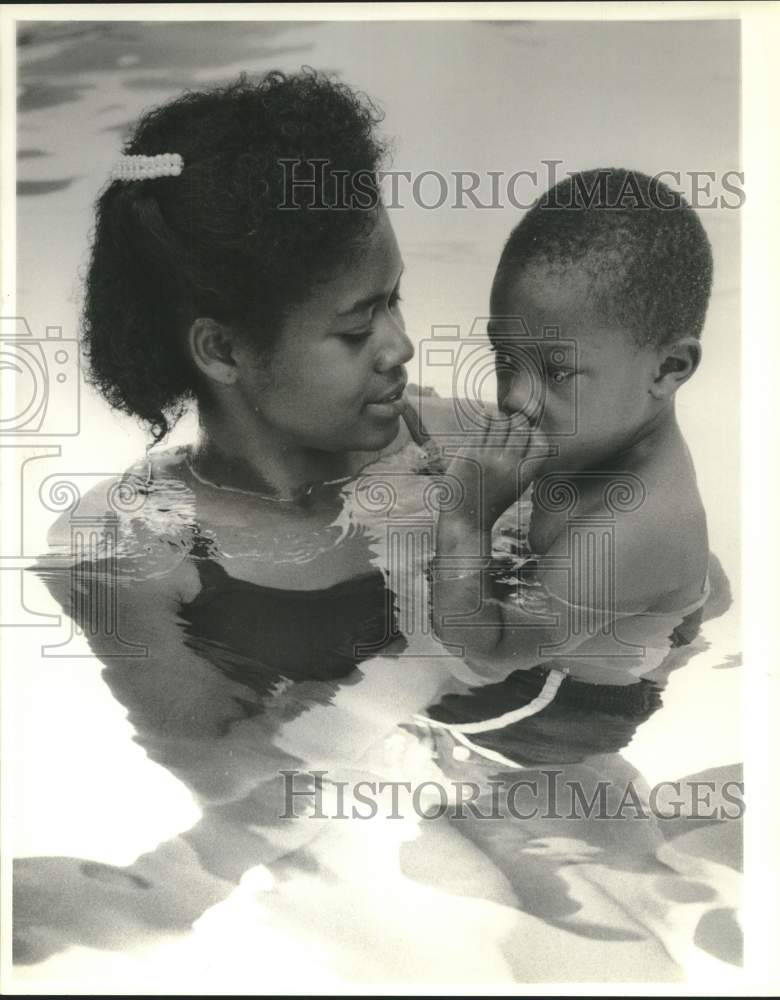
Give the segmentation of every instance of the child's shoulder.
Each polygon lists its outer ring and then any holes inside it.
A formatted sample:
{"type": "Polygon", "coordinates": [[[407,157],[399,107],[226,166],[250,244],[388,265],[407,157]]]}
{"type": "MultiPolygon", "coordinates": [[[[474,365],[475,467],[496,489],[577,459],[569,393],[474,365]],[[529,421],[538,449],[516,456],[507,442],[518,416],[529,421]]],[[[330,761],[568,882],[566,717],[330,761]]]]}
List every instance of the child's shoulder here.
{"type": "MultiPolygon", "coordinates": [[[[666,597],[674,604],[676,598],[694,597],[698,594],[707,571],[709,552],[706,516],[697,490],[688,484],[652,481],[646,484],[643,502],[636,510],[615,514],[615,541],[617,565],[622,569],[629,593],[633,587],[645,599],[666,597]]],[[[683,598],[679,603],[689,603],[683,598]]]]}
{"type": "Polygon", "coordinates": [[[644,609],[649,611],[688,605],[698,597],[706,575],[709,559],[709,545],[705,512],[694,479],[683,476],[614,474],[614,476],[594,477],[586,501],[570,516],[559,518],[552,531],[548,555],[571,558],[573,533],[582,535],[578,544],[592,564],[589,570],[614,581],[616,606],[620,610],[644,609]]]}

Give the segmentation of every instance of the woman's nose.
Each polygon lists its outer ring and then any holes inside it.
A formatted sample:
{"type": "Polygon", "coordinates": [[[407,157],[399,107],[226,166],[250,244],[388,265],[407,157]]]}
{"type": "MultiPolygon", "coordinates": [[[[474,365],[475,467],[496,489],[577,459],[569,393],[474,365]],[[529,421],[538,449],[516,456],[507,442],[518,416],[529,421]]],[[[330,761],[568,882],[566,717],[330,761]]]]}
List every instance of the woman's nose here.
{"type": "Polygon", "coordinates": [[[389,315],[386,320],[383,339],[377,358],[377,370],[382,371],[387,371],[406,364],[414,357],[414,346],[406,334],[403,321],[389,315]]]}

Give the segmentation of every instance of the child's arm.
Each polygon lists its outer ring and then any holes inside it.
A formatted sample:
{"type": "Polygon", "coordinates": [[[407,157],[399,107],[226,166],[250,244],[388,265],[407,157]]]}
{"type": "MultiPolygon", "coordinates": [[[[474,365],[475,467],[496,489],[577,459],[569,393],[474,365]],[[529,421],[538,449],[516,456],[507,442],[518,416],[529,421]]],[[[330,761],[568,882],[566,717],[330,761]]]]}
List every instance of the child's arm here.
{"type": "Polygon", "coordinates": [[[493,524],[522,495],[532,478],[539,459],[548,453],[546,443],[523,417],[490,417],[486,417],[484,433],[464,444],[446,472],[460,484],[461,500],[440,514],[437,527],[436,554],[431,567],[432,606],[435,631],[442,642],[463,647],[465,656],[492,659],[506,638],[506,625],[501,604],[491,600],[490,572],[493,524]],[[468,625],[454,620],[470,615],[468,625]]]}
{"type": "MultiPolygon", "coordinates": [[[[532,595],[541,594],[544,600],[534,599],[534,612],[508,598],[506,586],[496,587],[488,558],[474,559],[469,569],[468,548],[473,546],[474,536],[461,531],[453,524],[439,530],[439,546],[432,570],[434,629],[440,640],[449,645],[462,648],[462,653],[475,672],[491,678],[503,678],[509,670],[530,668],[573,651],[597,631],[607,631],[622,609],[616,602],[603,604],[601,580],[608,580],[616,571],[625,575],[625,567],[639,558],[634,548],[629,552],[624,548],[616,568],[610,555],[596,548],[590,554],[586,573],[579,579],[573,579],[570,567],[572,538],[563,533],[545,553],[545,560],[559,563],[560,568],[541,569],[534,573],[532,595]]],[[[631,610],[639,610],[650,603],[637,596],[631,610]]],[[[491,539],[486,535],[481,544],[486,547],[491,539]]]]}
{"type": "Polygon", "coordinates": [[[658,574],[661,539],[647,510],[617,519],[611,548],[588,544],[588,526],[566,525],[545,552],[542,567],[533,578],[546,598],[544,613],[534,614],[521,605],[506,599],[506,587],[499,595],[491,571],[491,534],[496,519],[523,493],[539,469],[540,459],[548,453],[546,442],[518,418],[502,434],[494,429],[482,440],[462,449],[447,471],[461,482],[464,497],[457,509],[439,515],[436,552],[431,574],[434,629],[441,642],[460,648],[475,670],[488,676],[504,675],[507,669],[529,668],[572,650],[589,638],[590,629],[581,627],[583,614],[591,621],[596,617],[600,628],[606,629],[621,612],[646,610],[663,590],[658,574]],[[573,573],[572,552],[580,544],[588,563],[578,575],[573,573]]]}
{"type": "MultiPolygon", "coordinates": [[[[139,557],[121,556],[111,563],[85,552],[83,562],[70,553],[70,517],[65,513],[49,532],[50,551],[33,569],[64,613],[80,627],[95,657],[103,663],[102,675],[115,698],[127,709],[128,717],[148,755],[176,773],[204,798],[213,801],[230,801],[241,798],[264,777],[263,753],[268,753],[270,736],[261,736],[261,717],[246,719],[246,706],[257,700],[254,691],[229,678],[188,643],[179,612],[182,603],[191,600],[201,587],[193,565],[176,554],[167,559],[164,553],[174,551],[164,540],[145,535],[139,541],[139,557]],[[115,631],[128,646],[118,646],[115,631]],[[152,574],[162,565],[166,571],[152,574]]],[[[97,516],[103,508],[107,487],[103,486],[83,500],[83,507],[97,516]]]]}

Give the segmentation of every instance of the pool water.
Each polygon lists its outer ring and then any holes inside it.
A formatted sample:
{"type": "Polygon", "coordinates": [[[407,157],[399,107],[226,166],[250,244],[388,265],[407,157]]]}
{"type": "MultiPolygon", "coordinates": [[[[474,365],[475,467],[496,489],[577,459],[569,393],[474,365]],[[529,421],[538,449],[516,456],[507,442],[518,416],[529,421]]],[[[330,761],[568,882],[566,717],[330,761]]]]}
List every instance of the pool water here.
{"type": "MultiPolygon", "coordinates": [[[[679,408],[710,519],[710,544],[722,567],[698,633],[668,656],[655,700],[633,715],[562,701],[519,727],[498,761],[431,723],[438,705],[463,705],[480,682],[461,659],[437,645],[426,624],[425,560],[430,553],[432,477],[419,474],[423,456],[412,444],[347,486],[319,495],[297,527],[263,510],[264,538],[250,508],[211,499],[173,458],[154,457],[155,487],[127,498],[104,551],[72,577],[70,562],[25,576],[22,607],[38,621],[20,620],[11,671],[18,982],[32,993],[57,986],[98,990],[118,981],[133,992],[339,990],[362,984],[507,986],[543,981],[728,983],[740,966],[738,785],[741,755],[737,504],[719,488],[738,460],[736,405],[727,406],[738,349],[737,218],[715,209],[704,218],[716,255],[716,287],[704,339],[707,359],[679,408]],[[100,660],[60,612],[76,584],[87,602],[71,608],[75,620],[117,571],[124,642],[146,634],[151,658],[104,648],[100,660]],[[661,819],[646,807],[661,783],[682,780],[680,817],[661,819]],[[609,808],[588,818],[575,794],[597,800],[606,782],[609,808]],[[300,589],[327,593],[326,610],[301,610],[300,589]],[[697,813],[695,781],[714,783],[715,798],[697,813]],[[258,602],[273,601],[274,640],[264,633],[258,602]],[[363,651],[343,644],[358,622],[363,651]],[[320,670],[290,674],[309,655],[320,670]],[[181,600],[167,603],[169,579],[176,579],[181,600]]],[[[347,24],[160,25],[117,23],[26,26],[20,33],[18,280],[16,310],[37,334],[52,324],[75,337],[79,270],[85,260],[91,203],[116,153],[124,126],[142,110],[181,88],[275,67],[330,67],[387,103],[387,131],[398,135],[397,169],[498,169],[560,155],[568,168],[627,160],[643,169],[736,166],[737,38],[720,24],[643,25],[347,24]],[[636,128],[619,138],[579,122],[560,65],[578,59],[584,93],[630,103],[636,128]],[[666,85],[687,100],[696,135],[666,135],[658,118],[666,85]],[[689,81],[691,32],[704,54],[699,69],[724,120],[707,115],[689,81]],[[640,57],[627,58],[630,41],[641,41],[640,57]]],[[[393,218],[407,262],[404,312],[421,350],[432,325],[469,325],[485,311],[490,275],[513,212],[432,212],[408,205],[393,218]]],[[[143,434],[83,389],[77,436],[41,435],[25,458],[25,552],[43,553],[62,481],[95,498],[144,451],[143,434]]],[[[411,369],[414,376],[448,396],[452,373],[411,369]]],[[[71,540],[67,516],[54,540],[65,552],[71,540]]],[[[193,433],[191,417],[176,430],[173,447],[193,433]]],[[[99,534],[99,505],[80,510],[99,534]]],[[[659,811],[675,812],[666,786],[659,811]]]]}

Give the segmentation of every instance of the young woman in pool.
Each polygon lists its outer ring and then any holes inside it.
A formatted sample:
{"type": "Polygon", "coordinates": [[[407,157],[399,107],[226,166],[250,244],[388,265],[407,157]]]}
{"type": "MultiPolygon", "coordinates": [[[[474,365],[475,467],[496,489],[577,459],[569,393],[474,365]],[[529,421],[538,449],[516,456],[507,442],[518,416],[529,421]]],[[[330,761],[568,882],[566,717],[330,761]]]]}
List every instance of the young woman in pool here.
{"type": "MultiPolygon", "coordinates": [[[[88,495],[54,527],[52,542],[68,550],[72,516],[120,512],[115,551],[71,552],[61,571],[42,570],[52,591],[87,634],[114,695],[126,706],[143,748],[196,792],[203,816],[195,826],[123,868],[66,858],[21,859],[16,876],[15,923],[19,960],[33,963],[69,944],[113,948],[185,931],[207,908],[229,896],[248,868],[267,865],[275,891],[259,898],[263,926],[271,917],[304,936],[312,921],[326,942],[359,941],[364,953],[409,936],[414,947],[398,949],[404,975],[411,957],[423,965],[451,935],[451,962],[485,952],[485,909],[460,907],[446,895],[447,932],[435,920],[409,921],[408,914],[425,899],[413,891],[437,867],[466,878],[466,889],[501,905],[512,919],[492,935],[497,956],[511,932],[518,970],[523,956],[560,952],[570,937],[558,928],[571,909],[561,884],[549,878],[529,894],[537,867],[518,862],[518,846],[532,835],[509,817],[494,845],[483,842],[496,823],[464,831],[438,823],[434,842],[368,842],[362,825],[285,819],[282,769],[308,769],[341,757],[348,774],[429,776],[431,733],[405,735],[394,726],[438,700],[451,663],[439,647],[432,658],[379,659],[359,672],[366,650],[392,652],[404,644],[395,626],[383,574],[374,569],[373,538],[337,527],[343,494],[359,471],[397,460],[394,468],[424,468],[426,452],[403,421],[404,366],[413,353],[399,310],[400,252],[375,188],[380,151],[372,106],[314,73],[287,78],[274,73],[261,82],[181,98],[143,118],[127,148],[127,157],[100,199],[84,314],[84,338],[93,382],[112,405],[149,423],[159,442],[188,401],[197,403],[201,435],[193,447],[154,452],[125,475],[88,495]],[[377,862],[389,860],[393,872],[406,859],[395,921],[375,875],[377,862]],[[324,212],[316,206],[344,202],[343,177],[361,177],[359,208],[324,212]],[[118,629],[89,615],[105,587],[117,607],[118,629]],[[376,924],[365,918],[365,888],[382,913],[376,924]],[[522,905],[548,919],[514,924],[522,905]],[[436,925],[429,945],[421,924],[436,925]],[[289,190],[293,163],[300,183],[289,190]]],[[[440,778],[451,768],[483,767],[466,776],[485,778],[485,758],[464,759],[461,746],[438,731],[440,778]]],[[[409,840],[404,824],[392,824],[400,841],[409,840]]],[[[301,773],[295,790],[311,791],[301,773]]]]}
{"type": "MultiPolygon", "coordinates": [[[[53,595],[84,633],[148,755],[180,777],[195,794],[204,814],[192,830],[112,877],[116,884],[155,887],[138,902],[120,899],[102,870],[65,860],[58,872],[21,861],[17,886],[17,929],[27,960],[35,961],[67,940],[105,944],[108,939],[82,926],[81,913],[140,907],[172,914],[176,927],[186,926],[208,906],[227,895],[247,869],[298,849],[320,831],[318,823],[285,821],[281,768],[304,765],[302,748],[279,745],[278,732],[314,705],[330,705],[340,687],[361,681],[357,665],[379,650],[402,650],[393,598],[364,530],[343,524],[343,489],[363,468],[388,457],[415,472],[428,461],[417,421],[407,418],[406,364],[414,354],[400,311],[401,253],[379,195],[377,172],[384,150],[375,132],[380,116],[369,100],[311,70],[185,95],[143,116],[99,200],[83,313],[83,338],[90,380],[112,407],[143,420],[159,445],[188,404],[197,405],[199,436],[192,446],[151,450],[134,468],[95,488],[62,516],[50,532],[52,554],[66,557],[37,568],[53,595]],[[91,900],[68,909],[40,947],[25,921],[26,905],[52,895],[91,900]],[[82,552],[70,537],[77,519],[110,518],[102,545],[82,552]],[[169,852],[191,858],[169,878],[169,852]],[[114,606],[115,617],[90,614],[93,608],[114,606]]],[[[356,737],[376,740],[373,725],[356,737]]],[[[321,741],[335,742],[331,727],[321,741]]]]}
{"type": "MultiPolygon", "coordinates": [[[[383,576],[371,563],[369,542],[356,531],[347,537],[336,524],[342,485],[374,459],[409,448],[417,465],[425,458],[401,417],[407,402],[405,364],[414,356],[400,310],[401,253],[379,195],[377,169],[384,151],[375,131],[380,116],[370,101],[312,71],[290,76],[272,72],[257,84],[243,80],[222,89],[188,94],[150,112],[140,122],[99,202],[83,314],[83,335],[91,381],[111,405],[146,422],[159,443],[188,403],[196,403],[201,433],[193,446],[152,452],[121,480],[137,497],[136,510],[120,518],[117,583],[121,640],[151,650],[141,667],[124,657],[106,660],[106,677],[137,728],[200,736],[221,732],[232,720],[259,711],[264,696],[282,681],[343,678],[353,672],[361,645],[375,649],[397,637],[383,576]]],[[[109,511],[110,482],[80,502],[79,513],[109,511]]],[[[49,585],[72,614],[78,615],[68,579],[53,573],[49,585]]],[[[70,511],[52,531],[55,545],[68,545],[70,511]]],[[[94,651],[100,656],[99,629],[91,628],[94,651]]],[[[95,573],[84,572],[85,586],[95,586],[95,573]]]]}

